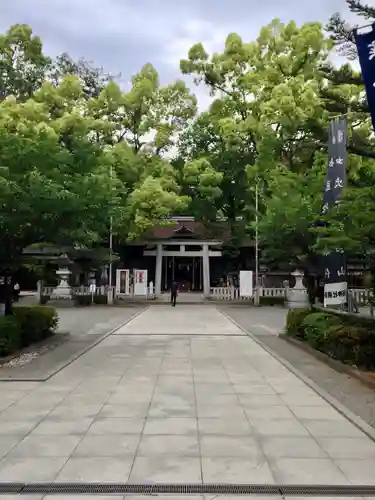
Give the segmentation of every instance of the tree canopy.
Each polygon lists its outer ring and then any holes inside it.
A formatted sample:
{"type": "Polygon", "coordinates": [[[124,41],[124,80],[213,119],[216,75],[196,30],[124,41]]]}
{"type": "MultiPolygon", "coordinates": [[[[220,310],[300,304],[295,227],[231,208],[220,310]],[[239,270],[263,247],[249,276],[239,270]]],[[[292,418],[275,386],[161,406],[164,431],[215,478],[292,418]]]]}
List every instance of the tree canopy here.
{"type": "MultiPolygon", "coordinates": [[[[319,217],[325,171],[327,166],[327,135],[329,119],[344,114],[348,121],[348,188],[339,212],[333,210],[325,243],[334,246],[339,241],[350,251],[370,255],[374,242],[372,224],[375,207],[372,194],[375,172],[374,138],[361,76],[349,62],[336,68],[331,61],[337,47],[349,59],[354,57],[352,33],[340,15],[333,15],[325,29],[319,22],[309,22],[298,27],[294,21],[285,24],[276,19],[262,29],[255,41],[244,41],[235,33],[229,34],[222,51],[210,55],[200,42],[192,46],[180,65],[182,75],[191,75],[197,85],[205,85],[212,97],[210,108],[198,114],[196,97],[182,78],[163,86],[155,68],[147,63],[132,77],[130,89],[124,90],[119,79],[83,59],[75,61],[66,53],[53,60],[44,54],[42,42],[27,25],[13,25],[0,39],[0,259],[3,270],[18,268],[23,247],[43,241],[74,246],[99,244],[107,238],[111,219],[116,237],[123,241],[141,236],[147,229],[174,214],[189,213],[209,226],[220,217],[228,222],[233,245],[239,245],[245,235],[254,236],[256,185],[259,193],[259,231],[262,259],[271,266],[313,265],[319,239],[313,227],[319,217]]],[[[347,0],[349,9],[368,20],[375,19],[374,9],[356,0],[347,0]]]]}

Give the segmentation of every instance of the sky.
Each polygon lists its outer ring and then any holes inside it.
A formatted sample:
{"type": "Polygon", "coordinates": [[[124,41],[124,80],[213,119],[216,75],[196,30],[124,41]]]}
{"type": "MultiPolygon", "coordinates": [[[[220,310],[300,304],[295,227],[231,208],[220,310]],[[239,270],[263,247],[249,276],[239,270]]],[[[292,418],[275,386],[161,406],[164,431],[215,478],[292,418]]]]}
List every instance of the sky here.
{"type": "MultiPolygon", "coordinates": [[[[24,23],[30,25],[34,33],[42,38],[45,54],[54,56],[67,51],[73,59],[83,57],[113,74],[121,74],[121,83],[126,89],[132,76],[146,63],[151,63],[158,70],[162,84],[180,78],[179,61],[187,56],[189,48],[196,42],[202,42],[208,52],[220,50],[228,34],[234,32],[239,33],[246,42],[256,39],[261,27],[269,23],[276,17],[285,23],[293,19],[299,24],[309,21],[326,22],[332,13],[341,12],[346,19],[352,20],[347,10],[345,0],[1,0],[0,33],[5,32],[11,24],[24,23]]],[[[188,83],[198,98],[201,110],[208,106],[210,98],[203,88],[196,88],[189,79],[188,83]]],[[[367,0],[367,4],[375,4],[375,0],[367,0]]]]}

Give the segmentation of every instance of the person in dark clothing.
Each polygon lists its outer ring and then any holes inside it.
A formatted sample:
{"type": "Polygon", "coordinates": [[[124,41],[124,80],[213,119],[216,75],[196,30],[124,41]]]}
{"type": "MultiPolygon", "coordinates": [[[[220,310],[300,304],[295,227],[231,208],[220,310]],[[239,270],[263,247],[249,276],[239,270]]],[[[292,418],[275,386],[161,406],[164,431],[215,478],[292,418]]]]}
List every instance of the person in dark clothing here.
{"type": "Polygon", "coordinates": [[[173,280],[171,287],[171,303],[173,307],[176,305],[176,301],[178,292],[178,286],[176,282],[174,281],[173,280]]]}

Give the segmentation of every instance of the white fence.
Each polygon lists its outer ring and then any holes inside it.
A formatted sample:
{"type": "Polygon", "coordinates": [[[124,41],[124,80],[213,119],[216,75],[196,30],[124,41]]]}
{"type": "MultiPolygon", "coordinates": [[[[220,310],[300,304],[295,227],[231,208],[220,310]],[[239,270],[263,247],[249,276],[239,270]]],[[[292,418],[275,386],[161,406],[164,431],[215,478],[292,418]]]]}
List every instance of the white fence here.
{"type": "MultiPolygon", "coordinates": [[[[215,287],[210,289],[212,301],[213,300],[253,300],[253,297],[244,297],[240,296],[239,288],[231,287],[215,287]]],[[[260,296],[269,297],[285,297],[285,288],[260,288],[260,296]]]]}
{"type": "MultiPolygon", "coordinates": [[[[91,295],[92,293],[89,286],[80,286],[78,287],[71,287],[72,294],[75,295],[91,295]]],[[[51,296],[53,292],[56,288],[55,286],[44,286],[42,285],[39,291],[40,295],[47,296],[51,296]]],[[[96,287],[96,289],[94,293],[94,295],[106,295],[108,290],[108,286],[99,286],[101,287],[96,287]]]]}
{"type": "MultiPolygon", "coordinates": [[[[239,288],[231,287],[213,287],[210,290],[212,300],[241,301],[252,301],[254,297],[240,297],[239,288]]],[[[350,293],[359,307],[367,306],[373,295],[372,291],[365,289],[350,289],[350,293]]],[[[285,297],[285,288],[268,288],[262,287],[260,290],[260,297],[285,297]]],[[[74,295],[91,295],[90,287],[84,286],[80,286],[78,287],[71,287],[72,293],[74,295]]],[[[39,296],[51,296],[56,287],[41,285],[38,290],[39,296]]],[[[100,286],[96,288],[94,295],[107,295],[109,288],[108,286],[100,286]]],[[[153,293],[147,295],[146,299],[154,299],[155,297],[153,293]]]]}
{"type": "Polygon", "coordinates": [[[350,289],[350,294],[351,292],[352,296],[356,302],[359,306],[365,306],[369,304],[369,300],[373,297],[373,294],[371,290],[365,289],[350,289]]]}
{"type": "MultiPolygon", "coordinates": [[[[229,287],[216,287],[211,289],[211,296],[212,300],[253,300],[253,297],[241,297],[239,293],[239,288],[229,287]]],[[[360,306],[364,306],[368,305],[370,299],[373,295],[371,291],[366,289],[350,289],[350,292],[358,305],[360,306]]],[[[285,297],[285,288],[269,288],[261,287],[260,290],[260,296],[267,297],[285,297]]]]}

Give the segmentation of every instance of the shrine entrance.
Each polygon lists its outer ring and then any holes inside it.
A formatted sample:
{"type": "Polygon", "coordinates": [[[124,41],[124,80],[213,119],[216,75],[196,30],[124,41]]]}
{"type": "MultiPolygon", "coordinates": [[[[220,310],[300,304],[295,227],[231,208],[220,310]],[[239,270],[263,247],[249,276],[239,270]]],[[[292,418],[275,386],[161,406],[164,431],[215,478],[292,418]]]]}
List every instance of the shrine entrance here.
{"type": "Polygon", "coordinates": [[[203,289],[202,266],[202,257],[169,256],[164,256],[163,274],[162,283],[163,291],[169,291],[172,282],[177,281],[180,292],[201,292],[203,289]]]}

